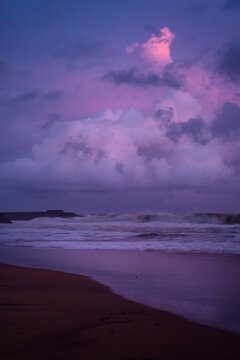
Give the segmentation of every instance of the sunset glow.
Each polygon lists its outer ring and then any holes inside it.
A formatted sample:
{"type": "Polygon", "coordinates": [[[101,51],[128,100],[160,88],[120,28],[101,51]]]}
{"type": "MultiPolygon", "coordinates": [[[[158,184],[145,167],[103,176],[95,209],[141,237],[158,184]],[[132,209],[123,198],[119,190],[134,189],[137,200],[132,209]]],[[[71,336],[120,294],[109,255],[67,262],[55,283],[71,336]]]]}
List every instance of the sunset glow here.
{"type": "Polygon", "coordinates": [[[188,199],[190,209],[194,201],[191,194],[208,198],[208,193],[214,187],[216,203],[230,192],[234,208],[238,206],[239,183],[240,89],[239,61],[240,57],[238,7],[220,4],[215,1],[213,7],[203,5],[198,7],[191,1],[173,12],[170,4],[149,6],[147,11],[139,5],[123,3],[123,9],[128,9],[128,22],[123,13],[104,1],[100,8],[96,3],[96,10],[100,16],[97,21],[89,8],[74,0],[67,6],[65,2],[47,2],[38,0],[29,7],[26,0],[20,4],[15,1],[14,15],[12,6],[7,1],[1,4],[2,17],[1,32],[3,38],[0,62],[0,102],[1,124],[0,139],[1,145],[0,178],[6,193],[22,202],[21,197],[26,188],[40,194],[45,194],[42,201],[48,203],[49,189],[56,188],[56,197],[65,202],[65,189],[76,192],[80,200],[83,191],[107,192],[106,198],[110,205],[119,191],[131,191],[134,197],[135,191],[147,192],[154,207],[161,207],[161,201],[156,205],[154,191],[159,199],[168,198],[170,208],[174,208],[173,195],[178,207],[181,202],[183,187],[189,194],[188,199]],[[135,22],[130,21],[129,14],[134,14],[135,22]],[[211,18],[215,19],[215,26],[211,26],[211,18]],[[44,22],[44,31],[39,29],[44,22]],[[115,25],[109,28],[111,20],[115,25]]]}

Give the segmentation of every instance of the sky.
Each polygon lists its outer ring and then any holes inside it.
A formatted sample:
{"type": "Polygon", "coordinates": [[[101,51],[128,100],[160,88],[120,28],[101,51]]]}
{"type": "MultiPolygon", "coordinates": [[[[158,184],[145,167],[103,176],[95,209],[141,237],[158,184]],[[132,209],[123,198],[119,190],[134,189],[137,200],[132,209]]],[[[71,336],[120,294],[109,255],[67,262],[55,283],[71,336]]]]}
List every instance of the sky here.
{"type": "Polygon", "coordinates": [[[240,209],[240,0],[167,0],[120,0],[0,0],[0,211],[30,211],[60,208],[85,213],[164,211],[175,212],[198,212],[202,211],[235,212],[240,209]]]}

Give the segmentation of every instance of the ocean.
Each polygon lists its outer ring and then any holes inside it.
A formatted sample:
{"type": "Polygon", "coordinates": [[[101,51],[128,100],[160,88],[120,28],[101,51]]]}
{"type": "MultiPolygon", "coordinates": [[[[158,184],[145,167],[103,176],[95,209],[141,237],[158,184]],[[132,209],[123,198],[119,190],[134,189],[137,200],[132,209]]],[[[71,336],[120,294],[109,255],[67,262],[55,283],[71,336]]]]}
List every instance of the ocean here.
{"type": "Polygon", "coordinates": [[[6,247],[60,248],[69,249],[124,250],[181,253],[217,254],[240,255],[240,224],[234,223],[228,215],[214,214],[182,214],[160,213],[152,213],[148,214],[117,214],[95,215],[86,215],[81,217],[63,218],[36,218],[32,220],[22,221],[13,221],[13,224],[0,224],[0,247],[6,247]]]}

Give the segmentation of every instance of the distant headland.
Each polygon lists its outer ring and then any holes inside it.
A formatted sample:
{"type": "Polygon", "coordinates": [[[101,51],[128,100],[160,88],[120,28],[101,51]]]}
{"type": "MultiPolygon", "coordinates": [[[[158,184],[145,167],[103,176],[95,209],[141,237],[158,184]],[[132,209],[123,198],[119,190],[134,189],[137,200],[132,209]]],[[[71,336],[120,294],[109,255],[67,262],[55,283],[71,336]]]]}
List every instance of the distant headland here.
{"type": "Polygon", "coordinates": [[[56,217],[67,218],[76,217],[80,217],[82,216],[72,212],[64,212],[64,210],[48,210],[44,212],[0,212],[0,223],[11,223],[13,219],[14,221],[21,220],[31,220],[35,218],[40,218],[45,217],[52,218],[56,217]]]}

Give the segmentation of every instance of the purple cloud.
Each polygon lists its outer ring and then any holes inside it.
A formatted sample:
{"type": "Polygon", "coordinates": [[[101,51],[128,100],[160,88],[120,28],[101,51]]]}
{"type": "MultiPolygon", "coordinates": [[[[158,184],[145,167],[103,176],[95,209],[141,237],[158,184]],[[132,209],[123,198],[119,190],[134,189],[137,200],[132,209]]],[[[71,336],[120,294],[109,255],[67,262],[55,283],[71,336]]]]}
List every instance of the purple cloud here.
{"type": "Polygon", "coordinates": [[[193,141],[198,143],[205,144],[209,141],[208,137],[206,133],[206,124],[202,119],[198,118],[194,119],[190,119],[186,122],[182,123],[176,123],[170,124],[166,133],[166,135],[173,141],[177,143],[182,136],[187,136],[191,137],[193,141]]]}
{"type": "Polygon", "coordinates": [[[64,95],[63,91],[59,90],[55,90],[44,92],[33,90],[31,91],[24,91],[16,95],[9,94],[5,94],[0,97],[0,102],[3,104],[8,104],[12,106],[15,103],[20,103],[25,104],[23,103],[28,103],[35,100],[49,101],[53,101],[60,100],[64,97],[64,95]]]}
{"type": "Polygon", "coordinates": [[[139,73],[135,67],[126,70],[114,71],[107,72],[102,78],[102,80],[108,81],[113,83],[117,85],[123,85],[121,84],[130,85],[141,87],[151,86],[158,87],[167,86],[176,89],[180,89],[183,85],[183,81],[181,77],[169,71],[165,71],[162,75],[159,75],[153,71],[149,71],[148,73],[139,73]]]}
{"type": "Polygon", "coordinates": [[[240,42],[234,42],[236,43],[231,43],[224,46],[218,54],[217,67],[217,71],[218,73],[226,78],[226,80],[230,81],[234,83],[238,83],[240,80],[240,42]]]}
{"type": "Polygon", "coordinates": [[[227,138],[231,139],[238,138],[240,134],[240,108],[237,104],[226,102],[218,112],[216,117],[213,121],[211,125],[211,132],[214,138],[215,137],[219,137],[227,139],[227,138]]]}
{"type": "Polygon", "coordinates": [[[14,100],[16,100],[18,102],[28,102],[34,100],[38,98],[39,94],[37,91],[27,91],[29,92],[25,92],[17,96],[16,96],[14,100]]]}
{"type": "Polygon", "coordinates": [[[56,121],[60,121],[61,117],[59,113],[53,112],[51,113],[50,113],[47,121],[42,125],[42,129],[47,129],[51,127],[56,121]]]}
{"type": "MultiPolygon", "coordinates": [[[[210,126],[202,120],[196,117],[196,106],[193,101],[190,109],[179,117],[181,106],[179,99],[187,99],[189,95],[184,92],[173,91],[170,99],[169,95],[164,101],[154,103],[154,112],[145,116],[139,108],[130,108],[125,111],[119,109],[114,111],[107,109],[87,119],[68,122],[53,121],[51,126],[45,128],[45,133],[41,140],[32,146],[31,154],[12,161],[4,161],[0,167],[0,178],[3,183],[11,179],[11,183],[40,189],[60,191],[66,188],[76,191],[146,190],[177,189],[198,189],[211,187],[216,182],[229,185],[230,181],[237,181],[239,174],[238,170],[239,146],[238,141],[231,143],[222,143],[220,134],[214,132],[216,121],[219,129],[226,115],[233,117],[231,129],[236,131],[235,118],[240,110],[231,105],[225,105],[218,114],[210,127],[213,137],[205,141],[205,131],[210,126]],[[167,106],[171,100],[174,104],[171,109],[167,106]],[[168,121],[162,121],[162,117],[168,117],[168,121]]],[[[222,132],[226,132],[225,123],[222,124],[222,132]]]]}

